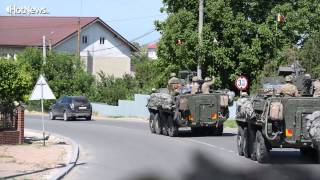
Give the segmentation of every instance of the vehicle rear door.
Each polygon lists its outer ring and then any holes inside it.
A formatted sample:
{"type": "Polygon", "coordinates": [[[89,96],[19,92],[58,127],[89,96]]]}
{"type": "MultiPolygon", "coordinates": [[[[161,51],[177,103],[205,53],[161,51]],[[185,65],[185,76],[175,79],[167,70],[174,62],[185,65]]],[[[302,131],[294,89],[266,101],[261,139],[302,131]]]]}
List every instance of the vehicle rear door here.
{"type": "Polygon", "coordinates": [[[218,104],[219,102],[217,98],[217,95],[213,94],[205,94],[207,95],[201,94],[202,95],[197,95],[195,98],[196,105],[195,106],[195,117],[198,123],[208,123],[215,122],[218,118],[218,104]]]}
{"type": "Polygon", "coordinates": [[[74,107],[74,111],[77,112],[86,112],[91,111],[91,106],[89,102],[86,97],[75,97],[72,99],[72,103],[74,107]]]}

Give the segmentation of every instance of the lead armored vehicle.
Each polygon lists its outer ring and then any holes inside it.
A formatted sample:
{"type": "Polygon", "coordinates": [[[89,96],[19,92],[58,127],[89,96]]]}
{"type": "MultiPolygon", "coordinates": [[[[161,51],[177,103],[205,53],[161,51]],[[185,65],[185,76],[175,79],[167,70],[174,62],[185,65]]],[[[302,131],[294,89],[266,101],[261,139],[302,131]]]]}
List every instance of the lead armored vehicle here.
{"type": "Polygon", "coordinates": [[[251,97],[242,97],[237,103],[237,114],[236,121],[238,125],[237,145],[239,155],[256,160],[261,163],[269,162],[271,148],[295,148],[300,149],[301,153],[311,155],[318,159],[320,155],[320,148],[319,144],[320,138],[320,98],[316,98],[312,97],[312,83],[310,77],[305,75],[301,68],[298,73],[293,69],[288,68],[279,68],[279,74],[287,74],[288,72],[294,76],[293,83],[297,86],[300,96],[298,97],[289,97],[277,93],[277,89],[284,83],[284,77],[271,77],[265,78],[262,82],[261,90],[255,95],[251,97]]]}
{"type": "MultiPolygon", "coordinates": [[[[151,132],[154,133],[172,136],[178,136],[179,128],[182,127],[191,127],[192,133],[206,133],[220,136],[223,132],[223,124],[229,115],[228,105],[230,99],[227,91],[214,91],[209,94],[197,94],[183,93],[183,92],[176,94],[169,93],[168,89],[164,88],[154,93],[151,94],[147,107],[150,113],[150,119],[149,123],[151,132]]],[[[179,72],[181,84],[183,85],[189,82],[190,80],[195,74],[194,72],[181,71],[179,72]]]]}

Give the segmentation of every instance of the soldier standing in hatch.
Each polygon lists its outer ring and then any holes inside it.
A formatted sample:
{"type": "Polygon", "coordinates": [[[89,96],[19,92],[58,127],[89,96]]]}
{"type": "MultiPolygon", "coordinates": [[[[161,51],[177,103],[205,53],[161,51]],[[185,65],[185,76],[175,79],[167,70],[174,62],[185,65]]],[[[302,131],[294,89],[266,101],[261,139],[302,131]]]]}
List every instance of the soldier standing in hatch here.
{"type": "Polygon", "coordinates": [[[206,77],[204,80],[204,84],[203,82],[201,89],[203,94],[209,94],[210,92],[210,87],[213,85],[214,81],[214,76],[212,80],[210,77],[206,77]]]}
{"type": "Polygon", "coordinates": [[[168,85],[167,87],[170,93],[172,92],[179,91],[178,89],[179,89],[180,82],[178,78],[176,77],[176,73],[170,73],[170,79],[168,81],[168,85]]]}
{"type": "Polygon", "coordinates": [[[285,77],[286,84],[282,85],[279,91],[279,93],[282,93],[289,96],[296,97],[294,96],[299,96],[297,87],[293,84],[292,83],[292,77],[293,76],[289,75],[285,77]]]}
{"type": "Polygon", "coordinates": [[[193,76],[195,77],[192,77],[192,82],[191,86],[192,84],[191,94],[195,94],[199,92],[199,88],[200,86],[198,82],[199,80],[197,76],[193,76]]]}
{"type": "Polygon", "coordinates": [[[315,82],[313,82],[313,86],[314,92],[313,93],[313,97],[320,97],[320,78],[319,76],[315,82]]]}

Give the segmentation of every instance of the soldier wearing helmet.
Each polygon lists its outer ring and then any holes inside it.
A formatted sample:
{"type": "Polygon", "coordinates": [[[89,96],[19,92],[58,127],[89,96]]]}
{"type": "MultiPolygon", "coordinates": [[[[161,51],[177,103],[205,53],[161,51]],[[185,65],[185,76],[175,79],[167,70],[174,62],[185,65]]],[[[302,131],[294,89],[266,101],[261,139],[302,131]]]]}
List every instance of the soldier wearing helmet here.
{"type": "Polygon", "coordinates": [[[292,83],[292,77],[293,76],[289,75],[285,77],[286,84],[282,85],[280,88],[279,93],[281,93],[287,96],[293,96],[291,97],[299,96],[297,87],[293,84],[292,83]]]}
{"type": "Polygon", "coordinates": [[[214,76],[213,78],[207,77],[204,79],[204,83],[202,85],[201,89],[203,94],[208,94],[210,93],[210,89],[214,82],[214,76]]]}
{"type": "Polygon", "coordinates": [[[199,78],[197,76],[193,76],[195,77],[192,77],[192,82],[191,87],[192,85],[191,94],[195,94],[199,92],[199,88],[200,86],[198,80],[199,82],[199,78]]]}
{"type": "Polygon", "coordinates": [[[313,97],[320,97],[320,77],[318,77],[316,81],[313,82],[313,91],[314,89],[313,93],[313,97]]]}
{"type": "Polygon", "coordinates": [[[169,92],[176,92],[174,91],[178,92],[179,90],[180,82],[178,78],[176,77],[176,73],[170,73],[170,79],[168,80],[168,84],[167,89],[168,87],[169,92]]]}

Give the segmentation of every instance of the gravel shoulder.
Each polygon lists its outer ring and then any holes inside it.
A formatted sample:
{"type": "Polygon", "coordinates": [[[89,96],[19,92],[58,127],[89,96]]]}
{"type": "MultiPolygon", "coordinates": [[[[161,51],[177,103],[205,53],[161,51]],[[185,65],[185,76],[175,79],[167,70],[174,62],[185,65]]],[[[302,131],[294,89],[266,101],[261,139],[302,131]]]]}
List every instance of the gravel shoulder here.
{"type": "MultiPolygon", "coordinates": [[[[46,142],[46,146],[43,146],[42,141],[33,141],[20,145],[4,145],[0,146],[0,179],[4,178],[5,179],[50,179],[57,174],[60,170],[66,166],[71,156],[72,152],[72,144],[61,137],[56,137],[51,134],[49,138],[46,142]]],[[[42,134],[36,131],[26,130],[25,133],[25,138],[34,140],[42,137],[42,134]]]]}

